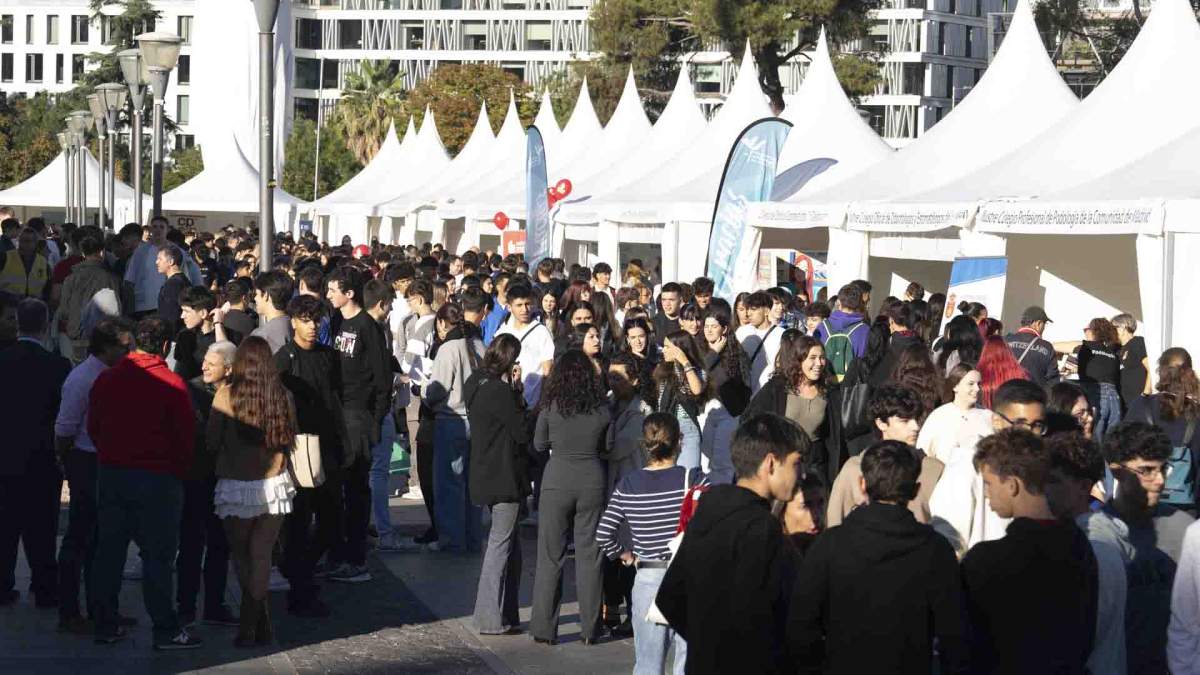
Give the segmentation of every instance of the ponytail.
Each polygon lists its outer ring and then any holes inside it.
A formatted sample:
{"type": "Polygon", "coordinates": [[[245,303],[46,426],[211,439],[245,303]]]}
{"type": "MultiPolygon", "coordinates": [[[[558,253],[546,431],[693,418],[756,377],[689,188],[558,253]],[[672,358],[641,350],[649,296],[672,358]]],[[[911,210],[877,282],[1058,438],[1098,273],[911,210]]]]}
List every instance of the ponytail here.
{"type": "Polygon", "coordinates": [[[676,459],[680,450],[680,431],[679,422],[671,415],[659,412],[651,414],[645,418],[643,425],[643,434],[641,444],[647,455],[650,462],[659,462],[676,459]]]}

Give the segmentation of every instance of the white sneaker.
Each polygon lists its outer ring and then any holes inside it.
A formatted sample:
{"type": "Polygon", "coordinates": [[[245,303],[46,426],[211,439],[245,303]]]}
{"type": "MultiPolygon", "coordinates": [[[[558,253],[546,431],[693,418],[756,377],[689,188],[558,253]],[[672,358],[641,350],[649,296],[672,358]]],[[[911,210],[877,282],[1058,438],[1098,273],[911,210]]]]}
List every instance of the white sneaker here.
{"type": "Polygon", "coordinates": [[[402,539],[394,532],[381,536],[376,547],[379,552],[396,552],[404,550],[402,539]]]}
{"type": "Polygon", "coordinates": [[[291,589],[290,583],[281,573],[277,567],[272,567],[270,573],[269,590],[273,592],[283,591],[287,591],[291,589]]]}
{"type": "Polygon", "coordinates": [[[423,494],[418,484],[409,487],[407,491],[403,496],[407,499],[419,501],[423,501],[423,494]]]}
{"type": "Polygon", "coordinates": [[[123,580],[136,581],[143,579],[144,570],[142,558],[138,555],[133,558],[131,562],[127,564],[126,568],[123,572],[123,580]]]}

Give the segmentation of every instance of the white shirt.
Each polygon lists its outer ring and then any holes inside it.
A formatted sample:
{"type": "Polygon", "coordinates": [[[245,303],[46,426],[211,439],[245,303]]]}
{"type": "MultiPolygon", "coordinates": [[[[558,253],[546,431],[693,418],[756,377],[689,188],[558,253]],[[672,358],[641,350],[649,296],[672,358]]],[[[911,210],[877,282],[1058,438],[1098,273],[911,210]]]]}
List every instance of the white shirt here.
{"type": "Polygon", "coordinates": [[[407,343],[407,337],[402,335],[401,326],[404,321],[412,312],[406,300],[397,296],[393,303],[392,310],[389,316],[389,329],[392,334],[392,340],[393,354],[399,362],[403,362],[407,343]]]}
{"type": "Polygon", "coordinates": [[[531,410],[539,403],[543,377],[542,364],[546,361],[554,361],[554,340],[548,328],[543,324],[534,322],[518,330],[514,328],[515,317],[511,317],[496,331],[496,336],[507,334],[512,335],[521,341],[521,350],[517,361],[521,368],[524,399],[531,410]]]}
{"type": "Polygon", "coordinates": [[[776,325],[771,325],[763,329],[757,329],[751,325],[744,325],[737,330],[735,335],[751,362],[750,382],[753,393],[757,393],[773,375],[776,356],[779,350],[784,329],[776,325]]]}
{"type": "Polygon", "coordinates": [[[401,361],[402,369],[409,377],[413,384],[423,388],[427,383],[429,374],[432,368],[432,361],[428,356],[436,330],[429,330],[428,336],[424,340],[416,336],[423,332],[421,328],[436,320],[436,314],[429,314],[424,316],[416,318],[407,332],[406,341],[407,346],[404,357],[401,361]]]}
{"type": "Polygon", "coordinates": [[[957,446],[951,455],[943,473],[930,497],[929,505],[932,525],[935,530],[947,538],[960,558],[976,543],[999,539],[1004,536],[1011,519],[998,517],[992,509],[984,493],[982,478],[973,465],[975,445],[957,446]]]}
{"type": "Polygon", "coordinates": [[[83,451],[95,453],[96,449],[87,432],[87,419],[90,391],[96,379],[108,367],[93,355],[90,355],[70,372],[62,387],[62,399],[55,425],[55,434],[59,437],[74,437],[74,447],[83,451]]]}
{"type": "Polygon", "coordinates": [[[1175,576],[1171,602],[1171,617],[1168,629],[1167,657],[1171,672],[1175,675],[1200,675],[1200,521],[1189,526],[1185,534],[1182,553],[1175,576]]]}
{"type": "Polygon", "coordinates": [[[992,433],[992,416],[989,410],[978,408],[964,411],[952,402],[936,408],[921,427],[916,446],[929,456],[948,464],[959,446],[974,447],[979,439],[992,433]]]}

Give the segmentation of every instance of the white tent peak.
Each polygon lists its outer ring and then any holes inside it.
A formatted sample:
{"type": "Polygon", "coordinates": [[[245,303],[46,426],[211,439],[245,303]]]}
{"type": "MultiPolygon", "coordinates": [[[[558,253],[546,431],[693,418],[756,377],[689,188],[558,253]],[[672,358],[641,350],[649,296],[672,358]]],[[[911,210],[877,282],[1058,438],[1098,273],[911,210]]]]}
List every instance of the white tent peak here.
{"type": "Polygon", "coordinates": [[[543,94],[539,109],[534,120],[533,125],[537,127],[542,137],[546,149],[556,145],[561,134],[561,130],[556,119],[551,98],[548,89],[543,94]]]}
{"type": "Polygon", "coordinates": [[[397,136],[394,121],[391,121],[388,130],[386,133],[385,138],[381,144],[376,156],[384,152],[385,149],[391,149],[398,150],[401,146],[400,142],[397,136]]]}
{"type": "MultiPolygon", "coordinates": [[[[581,82],[578,98],[571,115],[563,129],[564,134],[570,133],[573,128],[583,127],[588,128],[600,126],[588,88],[586,75],[581,82]]],[[[582,133],[578,131],[573,133],[582,133]]]]}
{"type": "Polygon", "coordinates": [[[409,116],[407,123],[407,127],[404,135],[400,142],[401,149],[411,149],[415,145],[417,133],[415,130],[414,122],[412,116],[409,116]]]}
{"type": "Polygon", "coordinates": [[[510,89],[510,97],[505,116],[500,129],[498,133],[496,134],[497,138],[507,137],[515,132],[523,136],[524,132],[519,113],[515,102],[515,98],[510,89]]]}
{"type": "MultiPolygon", "coordinates": [[[[627,134],[634,130],[641,131],[648,131],[650,126],[640,99],[631,68],[627,77],[623,90],[616,107],[606,127],[606,132],[615,129],[617,133],[627,134]]],[[[618,138],[615,134],[605,134],[618,138]]]]}

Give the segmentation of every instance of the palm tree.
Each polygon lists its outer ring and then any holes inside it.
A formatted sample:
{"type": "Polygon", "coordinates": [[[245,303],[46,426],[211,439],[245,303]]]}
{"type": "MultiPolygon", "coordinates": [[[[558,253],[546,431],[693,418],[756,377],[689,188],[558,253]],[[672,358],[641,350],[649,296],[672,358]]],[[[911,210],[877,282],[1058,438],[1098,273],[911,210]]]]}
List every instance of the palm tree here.
{"type": "Polygon", "coordinates": [[[336,111],[335,122],[340,125],[345,134],[347,144],[359,162],[365,165],[372,159],[381,145],[394,118],[400,117],[403,111],[405,95],[403,74],[393,69],[391,61],[362,60],[357,73],[348,73],[336,111]]]}

